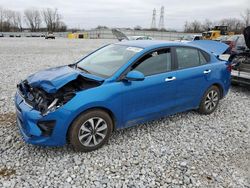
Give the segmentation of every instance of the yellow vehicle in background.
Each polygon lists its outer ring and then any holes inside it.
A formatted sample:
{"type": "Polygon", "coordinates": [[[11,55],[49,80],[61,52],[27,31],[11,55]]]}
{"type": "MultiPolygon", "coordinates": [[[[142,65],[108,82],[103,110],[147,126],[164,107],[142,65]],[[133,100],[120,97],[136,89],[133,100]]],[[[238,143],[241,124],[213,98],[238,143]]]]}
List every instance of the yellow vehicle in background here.
{"type": "Polygon", "coordinates": [[[228,31],[228,27],[226,26],[215,26],[212,30],[208,31],[202,33],[202,36],[204,40],[215,40],[219,37],[224,36],[229,36],[234,35],[234,32],[230,32],[228,31]]]}
{"type": "Polygon", "coordinates": [[[88,39],[89,37],[87,32],[83,32],[81,33],[68,33],[67,37],[70,39],[88,39]]]}

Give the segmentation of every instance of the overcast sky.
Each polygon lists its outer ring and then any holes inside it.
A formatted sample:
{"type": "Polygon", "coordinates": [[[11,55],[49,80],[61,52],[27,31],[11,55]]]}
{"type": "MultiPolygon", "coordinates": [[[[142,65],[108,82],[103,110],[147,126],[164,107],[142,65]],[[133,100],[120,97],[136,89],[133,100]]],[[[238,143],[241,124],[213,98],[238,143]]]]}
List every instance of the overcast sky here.
{"type": "Polygon", "coordinates": [[[165,7],[165,27],[179,30],[183,29],[183,26],[186,20],[189,21],[197,20],[202,21],[206,18],[215,21],[224,18],[229,18],[233,17],[237,18],[241,18],[241,14],[246,8],[250,8],[250,0],[171,0],[97,0],[24,0],[0,0],[0,7],[21,11],[25,9],[35,7],[40,9],[49,7],[52,8],[58,8],[59,12],[63,15],[63,20],[69,27],[88,28],[93,28],[99,25],[105,25],[109,27],[133,27],[137,25],[148,28],[150,27],[152,18],[152,12],[155,7],[157,11],[156,21],[158,26],[161,5],[165,7]]]}

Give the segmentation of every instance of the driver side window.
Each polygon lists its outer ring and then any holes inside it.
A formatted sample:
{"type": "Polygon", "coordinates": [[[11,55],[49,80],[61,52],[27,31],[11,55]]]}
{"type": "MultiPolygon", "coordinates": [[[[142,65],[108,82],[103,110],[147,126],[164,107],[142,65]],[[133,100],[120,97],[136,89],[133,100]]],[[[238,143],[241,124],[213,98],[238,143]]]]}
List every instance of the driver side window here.
{"type": "Polygon", "coordinates": [[[144,56],[134,65],[133,64],[132,70],[136,70],[143,73],[146,76],[148,76],[162,73],[166,72],[171,71],[171,56],[170,49],[162,49],[160,50],[154,51],[144,56]]]}

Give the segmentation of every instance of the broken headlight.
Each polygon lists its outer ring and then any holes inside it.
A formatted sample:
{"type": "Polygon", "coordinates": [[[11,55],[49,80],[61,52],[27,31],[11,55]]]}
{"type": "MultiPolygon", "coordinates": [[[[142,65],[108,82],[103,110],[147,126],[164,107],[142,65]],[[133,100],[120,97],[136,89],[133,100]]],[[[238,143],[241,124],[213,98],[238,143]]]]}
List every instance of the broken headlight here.
{"type": "MultiPolygon", "coordinates": [[[[61,106],[56,104],[58,104],[58,98],[57,98],[53,100],[51,104],[47,107],[48,108],[43,110],[42,115],[44,116],[51,112],[55,111],[56,109],[60,107],[61,106]]],[[[44,108],[44,106],[42,107],[44,108]]]]}
{"type": "Polygon", "coordinates": [[[48,114],[49,113],[53,112],[58,108],[65,104],[75,96],[75,93],[68,93],[61,96],[56,96],[58,97],[53,99],[55,100],[52,100],[48,105],[47,102],[40,104],[41,106],[42,104],[43,110],[41,112],[42,115],[44,116],[48,114]],[[45,108],[43,107],[46,106],[45,108]]]}

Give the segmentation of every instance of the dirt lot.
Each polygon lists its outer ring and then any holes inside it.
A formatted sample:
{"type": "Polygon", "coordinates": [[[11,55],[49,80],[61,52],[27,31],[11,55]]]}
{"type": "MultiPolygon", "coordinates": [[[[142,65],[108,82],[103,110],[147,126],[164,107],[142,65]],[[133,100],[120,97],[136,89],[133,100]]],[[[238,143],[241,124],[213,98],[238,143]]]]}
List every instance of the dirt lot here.
{"type": "Polygon", "coordinates": [[[123,187],[234,187],[250,187],[250,90],[243,87],[233,87],[225,99],[221,101],[219,107],[212,115],[202,116],[194,111],[182,113],[144,124],[126,130],[116,131],[107,145],[96,151],[89,153],[75,153],[69,145],[58,148],[46,148],[29,145],[23,142],[15,123],[15,111],[13,103],[13,98],[17,83],[32,73],[45,68],[68,64],[74,62],[88,52],[104,44],[115,42],[111,40],[75,40],[63,39],[49,40],[29,38],[1,38],[0,43],[0,62],[1,80],[0,89],[1,93],[0,102],[0,187],[123,187]]]}

